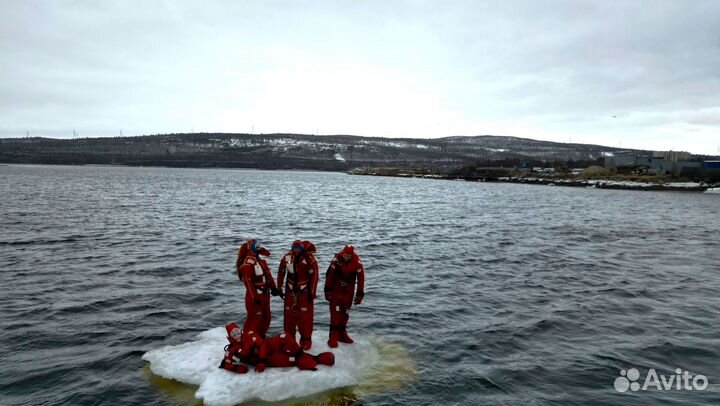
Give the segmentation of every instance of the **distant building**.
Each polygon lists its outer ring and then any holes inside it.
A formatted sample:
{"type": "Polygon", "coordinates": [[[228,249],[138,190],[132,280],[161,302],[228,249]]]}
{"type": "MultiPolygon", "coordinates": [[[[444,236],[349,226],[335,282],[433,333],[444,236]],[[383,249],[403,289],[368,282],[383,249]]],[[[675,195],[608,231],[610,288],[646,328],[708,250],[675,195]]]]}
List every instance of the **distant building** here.
{"type": "Polygon", "coordinates": [[[655,156],[659,156],[663,157],[665,161],[671,162],[690,161],[695,157],[693,155],[687,152],[677,151],[660,151],[653,154],[655,156]]]}
{"type": "Polygon", "coordinates": [[[605,160],[605,167],[609,169],[630,168],[638,166],[640,162],[650,157],[645,155],[641,155],[634,152],[616,152],[611,155],[606,155],[605,160]]]}
{"type": "Polygon", "coordinates": [[[610,156],[605,156],[605,167],[608,169],[622,170],[623,169],[648,170],[652,168],[661,170],[664,157],[660,156],[655,156],[653,154],[628,151],[626,152],[617,152],[610,156]]]}
{"type": "Polygon", "coordinates": [[[701,173],[707,180],[716,182],[720,181],[720,161],[714,160],[712,161],[704,161],[701,173]]]}
{"type": "Polygon", "coordinates": [[[692,175],[700,173],[702,168],[702,163],[698,161],[679,161],[675,163],[674,170],[676,173],[688,175],[692,175]]]}
{"type": "Polygon", "coordinates": [[[640,171],[658,175],[672,174],[687,174],[687,175],[699,173],[702,167],[700,161],[692,161],[693,155],[686,152],[666,151],[659,151],[651,153],[641,153],[628,151],[614,153],[605,157],[605,166],[607,169],[640,171]]]}

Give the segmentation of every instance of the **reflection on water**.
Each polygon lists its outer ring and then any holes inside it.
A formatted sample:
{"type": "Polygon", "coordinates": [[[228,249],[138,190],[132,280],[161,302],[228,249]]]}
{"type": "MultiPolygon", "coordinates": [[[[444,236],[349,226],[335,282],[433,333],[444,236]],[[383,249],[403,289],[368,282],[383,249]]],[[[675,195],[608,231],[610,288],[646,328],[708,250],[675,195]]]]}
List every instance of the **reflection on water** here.
{"type": "Polygon", "coordinates": [[[197,386],[185,384],[174,380],[164,378],[154,374],[150,371],[149,364],[146,364],[141,370],[143,377],[148,380],[152,388],[177,404],[187,406],[202,406],[202,401],[195,398],[195,393],[197,390],[197,386]]]}

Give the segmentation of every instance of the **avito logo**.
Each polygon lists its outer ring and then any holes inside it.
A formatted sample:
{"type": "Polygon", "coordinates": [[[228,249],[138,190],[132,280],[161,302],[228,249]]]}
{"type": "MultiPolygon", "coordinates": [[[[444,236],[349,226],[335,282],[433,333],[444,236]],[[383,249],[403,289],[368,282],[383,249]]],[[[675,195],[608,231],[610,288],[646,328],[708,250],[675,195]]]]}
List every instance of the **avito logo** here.
{"type": "Polygon", "coordinates": [[[675,374],[667,376],[662,374],[658,375],[655,369],[649,369],[642,385],[638,382],[640,378],[640,372],[635,368],[626,369],[620,370],[620,376],[614,380],[614,386],[615,390],[622,393],[628,391],[648,390],[648,388],[654,388],[659,391],[680,390],[705,390],[708,386],[708,380],[706,376],[701,374],[693,375],[688,371],[684,371],[678,367],[675,371],[675,374]]]}

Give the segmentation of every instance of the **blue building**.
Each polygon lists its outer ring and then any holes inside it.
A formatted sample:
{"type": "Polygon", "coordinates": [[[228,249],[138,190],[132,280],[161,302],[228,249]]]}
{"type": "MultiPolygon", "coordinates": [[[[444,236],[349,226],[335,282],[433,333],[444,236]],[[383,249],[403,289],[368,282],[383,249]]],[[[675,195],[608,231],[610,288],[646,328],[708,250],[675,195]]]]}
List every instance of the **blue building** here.
{"type": "Polygon", "coordinates": [[[720,171],[720,161],[704,161],[703,163],[703,167],[704,171],[709,172],[713,172],[720,171]]]}

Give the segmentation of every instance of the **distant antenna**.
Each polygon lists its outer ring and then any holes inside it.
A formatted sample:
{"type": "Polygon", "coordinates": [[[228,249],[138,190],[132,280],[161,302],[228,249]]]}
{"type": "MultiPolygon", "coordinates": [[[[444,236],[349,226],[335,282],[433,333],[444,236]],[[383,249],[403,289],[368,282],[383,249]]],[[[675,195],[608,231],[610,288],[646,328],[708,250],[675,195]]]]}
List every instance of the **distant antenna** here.
{"type": "Polygon", "coordinates": [[[251,125],[251,134],[254,134],[254,125],[255,124],[251,125]]]}
{"type": "Polygon", "coordinates": [[[121,128],[119,132],[120,137],[124,136],[123,135],[123,132],[121,128]]]}
{"type": "Polygon", "coordinates": [[[26,138],[29,138],[30,137],[29,132],[29,130],[26,130],[26,138]]]}

